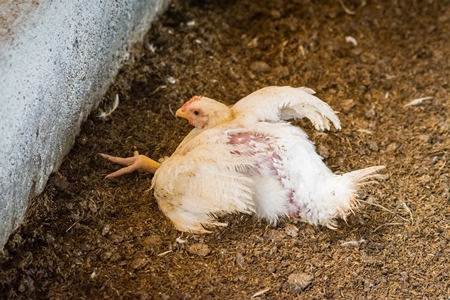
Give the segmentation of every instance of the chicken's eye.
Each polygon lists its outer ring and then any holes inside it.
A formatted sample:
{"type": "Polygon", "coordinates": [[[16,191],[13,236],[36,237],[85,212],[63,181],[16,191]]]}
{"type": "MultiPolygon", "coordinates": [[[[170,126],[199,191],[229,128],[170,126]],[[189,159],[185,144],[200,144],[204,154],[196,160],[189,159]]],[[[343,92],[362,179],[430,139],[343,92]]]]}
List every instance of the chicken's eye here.
{"type": "Polygon", "coordinates": [[[194,115],[198,116],[199,115],[199,111],[197,110],[195,110],[193,111],[194,115]]]}

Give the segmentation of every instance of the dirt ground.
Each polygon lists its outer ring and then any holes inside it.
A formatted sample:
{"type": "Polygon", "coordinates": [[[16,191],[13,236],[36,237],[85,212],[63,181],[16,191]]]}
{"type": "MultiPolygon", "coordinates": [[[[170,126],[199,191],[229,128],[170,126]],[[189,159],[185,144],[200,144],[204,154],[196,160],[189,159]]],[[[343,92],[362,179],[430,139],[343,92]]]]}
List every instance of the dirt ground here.
{"type": "Polygon", "coordinates": [[[24,225],[10,238],[0,265],[0,297],[7,299],[248,299],[253,296],[257,299],[447,299],[450,294],[449,174],[450,124],[450,1],[314,0],[211,1],[175,1],[153,26],[142,45],[136,47],[100,106],[85,123],[75,145],[58,172],[52,176],[44,193],[34,199],[24,225]],[[307,121],[297,122],[308,133],[331,170],[340,173],[375,165],[387,165],[387,179],[379,184],[366,186],[360,193],[362,207],[336,230],[313,226],[294,220],[286,220],[274,227],[247,215],[227,216],[228,227],[214,229],[212,234],[197,235],[178,232],[161,212],[149,188],[152,175],[134,173],[110,181],[103,177],[120,167],[98,157],[100,152],[129,157],[135,149],[155,159],[170,155],[191,128],[184,119],[176,119],[172,113],[193,95],[204,95],[231,104],[253,91],[268,85],[308,86],[317,91],[317,95],[339,112],[343,130],[317,133],[307,121]],[[112,105],[117,94],[120,100],[120,106],[106,119],[98,118],[99,113],[112,105]],[[410,106],[405,105],[421,97],[432,97],[410,106]]]}

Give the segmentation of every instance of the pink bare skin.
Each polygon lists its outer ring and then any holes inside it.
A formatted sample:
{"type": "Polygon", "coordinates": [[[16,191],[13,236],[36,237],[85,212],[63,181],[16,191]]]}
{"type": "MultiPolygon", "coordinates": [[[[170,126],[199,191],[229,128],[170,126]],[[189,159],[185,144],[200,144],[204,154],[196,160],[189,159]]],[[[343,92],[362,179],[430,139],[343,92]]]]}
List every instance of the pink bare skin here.
{"type": "Polygon", "coordinates": [[[108,175],[104,178],[113,178],[121,176],[125,174],[131,173],[135,171],[147,172],[152,174],[156,172],[156,170],[160,167],[160,163],[157,162],[144,155],[140,155],[136,150],[133,157],[121,158],[123,157],[117,157],[106,154],[101,153],[100,156],[113,162],[121,165],[126,166],[108,175]]]}

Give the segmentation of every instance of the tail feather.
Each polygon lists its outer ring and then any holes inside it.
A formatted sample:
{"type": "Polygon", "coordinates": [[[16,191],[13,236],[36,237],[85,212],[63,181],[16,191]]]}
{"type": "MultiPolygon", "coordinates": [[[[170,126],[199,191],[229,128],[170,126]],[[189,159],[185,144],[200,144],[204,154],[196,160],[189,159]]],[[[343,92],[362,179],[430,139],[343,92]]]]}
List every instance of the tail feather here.
{"type": "Polygon", "coordinates": [[[385,179],[385,175],[377,173],[378,172],[386,168],[384,167],[386,166],[374,166],[354,171],[345,174],[345,176],[347,176],[353,178],[358,186],[360,186],[372,183],[377,183],[376,179],[377,180],[385,179]],[[374,179],[376,180],[371,180],[374,179]]]}
{"type": "Polygon", "coordinates": [[[378,183],[376,180],[384,179],[386,177],[382,174],[376,173],[386,168],[384,166],[374,166],[354,171],[341,175],[347,183],[347,187],[349,192],[348,198],[348,204],[341,207],[337,210],[336,216],[331,219],[327,226],[332,229],[335,229],[337,225],[336,221],[336,217],[342,218],[345,222],[347,216],[357,210],[359,206],[359,201],[357,197],[357,193],[360,186],[366,185],[372,183],[378,183]]]}
{"type": "Polygon", "coordinates": [[[358,191],[361,186],[371,183],[377,182],[376,180],[382,179],[386,176],[376,173],[386,168],[383,166],[374,166],[371,167],[346,173],[342,175],[338,175],[331,177],[325,188],[321,189],[316,195],[317,199],[322,199],[322,201],[314,201],[315,204],[310,203],[311,215],[307,218],[310,223],[315,224],[321,224],[326,226],[331,229],[337,229],[337,219],[340,218],[345,221],[347,216],[357,210],[359,206],[359,202],[357,196],[358,191]]]}

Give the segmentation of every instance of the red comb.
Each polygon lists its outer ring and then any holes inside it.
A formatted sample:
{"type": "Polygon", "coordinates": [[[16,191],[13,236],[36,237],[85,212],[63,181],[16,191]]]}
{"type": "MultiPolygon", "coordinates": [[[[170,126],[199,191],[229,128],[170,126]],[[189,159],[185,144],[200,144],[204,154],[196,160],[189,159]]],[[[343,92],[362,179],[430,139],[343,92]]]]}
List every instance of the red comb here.
{"type": "Polygon", "coordinates": [[[193,96],[191,99],[184,104],[183,105],[181,109],[184,110],[186,106],[187,106],[196,101],[201,99],[201,96],[193,96]]]}

